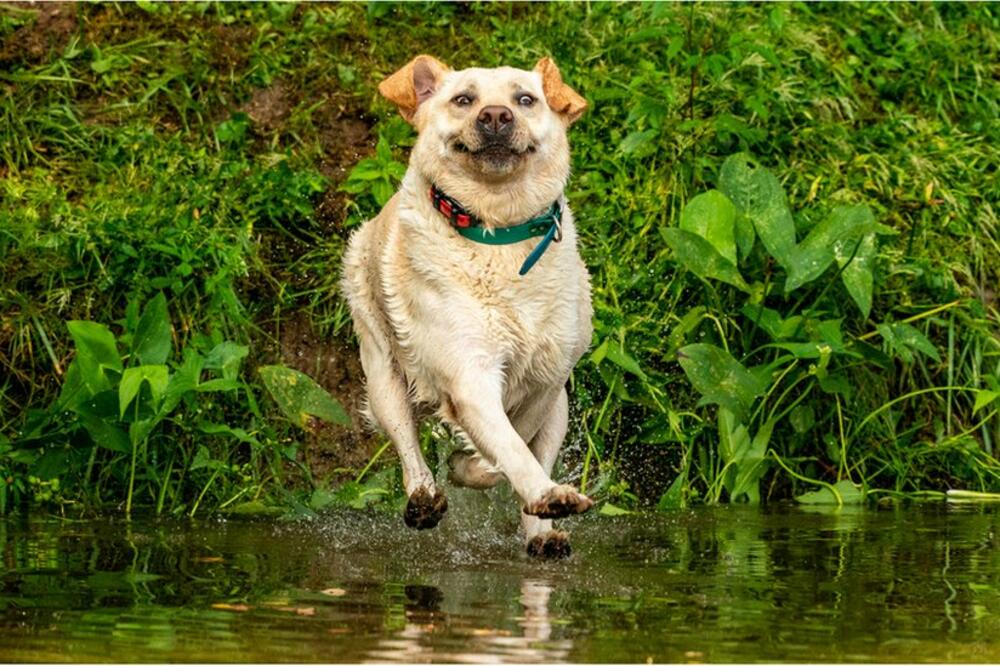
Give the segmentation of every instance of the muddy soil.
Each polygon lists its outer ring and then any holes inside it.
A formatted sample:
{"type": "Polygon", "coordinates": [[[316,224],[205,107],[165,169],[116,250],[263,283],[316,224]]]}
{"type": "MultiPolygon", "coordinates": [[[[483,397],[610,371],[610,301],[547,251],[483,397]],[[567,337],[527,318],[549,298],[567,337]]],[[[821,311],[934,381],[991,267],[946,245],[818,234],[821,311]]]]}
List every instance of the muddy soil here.
{"type": "Polygon", "coordinates": [[[357,351],[353,346],[318,335],[306,316],[298,316],[281,324],[279,362],[310,376],[333,395],[350,413],[353,427],[346,429],[338,425],[319,423],[305,437],[304,460],[316,479],[339,481],[353,477],[351,471],[363,467],[378,448],[381,439],[368,429],[360,413],[364,397],[364,377],[357,351]]]}
{"type": "Polygon", "coordinates": [[[63,50],[79,27],[76,2],[11,2],[8,7],[32,12],[36,14],[35,19],[21,26],[0,44],[0,64],[10,64],[19,62],[25,64],[35,64],[43,60],[50,52],[63,50]]]}
{"type": "MultiPolygon", "coordinates": [[[[296,314],[278,324],[279,348],[273,352],[277,361],[308,375],[331,393],[350,413],[353,423],[350,429],[320,422],[305,437],[304,462],[317,480],[327,480],[332,483],[354,477],[352,472],[364,466],[377,449],[381,440],[366,427],[360,412],[363,399],[364,378],[356,348],[348,344],[320,336],[306,316],[296,314]]],[[[278,80],[268,87],[257,89],[239,110],[247,114],[258,142],[267,143],[273,136],[287,134],[289,122],[297,108],[323,102],[310,116],[318,132],[323,154],[316,168],[330,179],[330,185],[316,203],[315,216],[321,233],[342,235],[346,199],[337,189],[357,161],[373,153],[375,143],[371,131],[371,121],[344,96],[336,91],[306,91],[285,80],[278,80]]],[[[307,240],[264,231],[261,241],[261,255],[265,262],[276,270],[276,277],[288,285],[304,287],[303,275],[285,274],[285,269],[313,248],[307,240]]],[[[264,299],[271,299],[270,288],[265,282],[257,282],[250,289],[264,299]]],[[[262,323],[265,329],[274,327],[269,323],[262,323]]]]}

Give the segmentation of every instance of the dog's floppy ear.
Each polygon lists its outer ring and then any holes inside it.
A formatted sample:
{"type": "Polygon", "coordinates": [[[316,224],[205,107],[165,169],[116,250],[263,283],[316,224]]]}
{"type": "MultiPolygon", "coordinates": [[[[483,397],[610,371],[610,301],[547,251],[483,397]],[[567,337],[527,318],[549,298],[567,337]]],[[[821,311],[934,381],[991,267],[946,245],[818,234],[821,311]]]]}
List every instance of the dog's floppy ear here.
{"type": "Polygon", "coordinates": [[[432,96],[437,89],[442,75],[451,68],[430,55],[419,55],[379,84],[378,90],[385,97],[397,105],[403,118],[412,123],[412,119],[419,105],[432,96]]]}
{"type": "Polygon", "coordinates": [[[563,82],[559,69],[551,58],[545,57],[538,61],[535,67],[535,71],[541,74],[544,93],[549,106],[554,111],[565,117],[571,123],[578,119],[588,107],[585,99],[570,87],[563,82]]]}

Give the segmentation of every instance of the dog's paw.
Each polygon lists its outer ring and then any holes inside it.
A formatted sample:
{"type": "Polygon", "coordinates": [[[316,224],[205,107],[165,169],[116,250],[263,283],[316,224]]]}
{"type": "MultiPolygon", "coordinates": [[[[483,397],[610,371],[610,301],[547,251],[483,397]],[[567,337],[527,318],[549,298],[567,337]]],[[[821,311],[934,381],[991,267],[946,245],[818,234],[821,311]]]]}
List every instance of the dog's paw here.
{"type": "Polygon", "coordinates": [[[456,450],[448,458],[449,473],[448,478],[452,484],[463,487],[477,489],[485,489],[493,487],[501,480],[502,474],[494,469],[477,453],[465,450],[456,450]]]}
{"type": "Polygon", "coordinates": [[[542,534],[536,536],[527,543],[527,552],[529,556],[540,559],[563,559],[568,558],[572,553],[568,533],[560,530],[550,530],[542,534]]]}
{"type": "Polygon", "coordinates": [[[447,510],[447,499],[441,491],[435,491],[433,495],[425,488],[419,488],[409,497],[404,514],[404,521],[407,526],[419,530],[433,528],[439,523],[447,510]]]}
{"type": "Polygon", "coordinates": [[[546,519],[556,519],[586,512],[593,506],[593,501],[577,491],[570,485],[559,485],[551,488],[539,499],[524,507],[524,513],[546,519]]]}

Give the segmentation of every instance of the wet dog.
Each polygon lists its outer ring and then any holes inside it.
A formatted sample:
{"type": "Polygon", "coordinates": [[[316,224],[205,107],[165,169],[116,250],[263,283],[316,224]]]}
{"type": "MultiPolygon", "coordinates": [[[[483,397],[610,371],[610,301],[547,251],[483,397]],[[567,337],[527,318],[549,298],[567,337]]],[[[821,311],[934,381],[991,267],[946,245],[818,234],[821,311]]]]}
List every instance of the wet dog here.
{"type": "Polygon", "coordinates": [[[408,503],[403,517],[407,525],[420,530],[438,525],[448,505],[420,451],[415,409],[429,406],[467,445],[449,458],[450,480],[461,487],[488,488],[506,478],[522,502],[525,538],[531,555],[555,557],[570,553],[566,533],[552,529],[552,520],[589,510],[593,501],[570,486],[553,483],[550,474],[567,430],[568,405],[565,387],[572,369],[592,340],[590,278],[577,250],[577,232],[564,193],[570,169],[567,129],[586,109],[586,101],[562,81],[558,67],[546,57],[531,71],[509,68],[453,70],[433,57],[420,55],[380,84],[379,90],[419,132],[402,185],[382,211],[353,234],[345,254],[342,287],[349,302],[367,382],[368,417],[388,435],[399,453],[408,503]]]}

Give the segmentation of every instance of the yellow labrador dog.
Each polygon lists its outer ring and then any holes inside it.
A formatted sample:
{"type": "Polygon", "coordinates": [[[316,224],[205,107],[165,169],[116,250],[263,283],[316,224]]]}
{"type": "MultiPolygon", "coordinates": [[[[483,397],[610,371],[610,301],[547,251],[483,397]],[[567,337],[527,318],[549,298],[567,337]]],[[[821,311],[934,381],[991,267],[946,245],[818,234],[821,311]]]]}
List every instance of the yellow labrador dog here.
{"type": "Polygon", "coordinates": [[[467,445],[449,458],[450,481],[462,486],[487,489],[506,477],[523,504],[523,526],[530,554],[556,558],[570,554],[566,533],[552,529],[552,519],[585,512],[593,502],[570,486],[555,484],[549,476],[567,430],[568,404],[565,386],[573,367],[590,344],[592,315],[589,276],[576,248],[577,234],[564,192],[570,169],[567,129],[586,109],[586,101],[563,82],[555,64],[546,57],[531,71],[509,68],[452,70],[432,56],[420,55],[381,83],[379,90],[419,132],[401,188],[380,212],[352,235],[345,255],[342,287],[350,305],[367,382],[368,416],[390,436],[400,456],[408,502],[403,519],[416,530],[436,526],[448,505],[421,453],[417,428],[417,407],[431,408],[467,445]]]}

